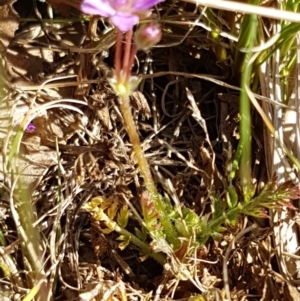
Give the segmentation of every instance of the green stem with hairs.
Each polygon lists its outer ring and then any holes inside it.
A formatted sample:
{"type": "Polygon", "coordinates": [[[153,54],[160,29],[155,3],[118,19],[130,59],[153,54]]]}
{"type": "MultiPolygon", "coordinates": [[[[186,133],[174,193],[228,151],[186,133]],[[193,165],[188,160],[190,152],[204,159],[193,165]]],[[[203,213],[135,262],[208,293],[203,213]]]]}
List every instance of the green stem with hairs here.
{"type": "MultiPolygon", "coordinates": [[[[179,244],[176,233],[172,224],[165,211],[165,205],[163,201],[158,192],[151,173],[150,168],[146,159],[143,152],[138,134],[134,120],[131,111],[131,107],[129,102],[129,98],[125,96],[121,96],[119,100],[120,100],[120,106],[121,110],[124,120],[125,127],[133,147],[134,153],[137,160],[138,166],[141,174],[144,180],[145,185],[148,192],[154,202],[155,206],[161,217],[160,221],[164,230],[167,239],[175,248],[179,246],[179,244]]],[[[153,234],[149,228],[150,234],[153,234]]]]}
{"type": "Polygon", "coordinates": [[[163,205],[159,204],[160,198],[154,182],[151,173],[148,163],[145,157],[141,146],[140,141],[134,120],[132,115],[128,97],[120,97],[120,103],[121,111],[124,119],[126,130],[133,146],[133,148],[141,174],[144,180],[146,188],[155,202],[158,202],[158,210],[163,210],[163,205]]]}

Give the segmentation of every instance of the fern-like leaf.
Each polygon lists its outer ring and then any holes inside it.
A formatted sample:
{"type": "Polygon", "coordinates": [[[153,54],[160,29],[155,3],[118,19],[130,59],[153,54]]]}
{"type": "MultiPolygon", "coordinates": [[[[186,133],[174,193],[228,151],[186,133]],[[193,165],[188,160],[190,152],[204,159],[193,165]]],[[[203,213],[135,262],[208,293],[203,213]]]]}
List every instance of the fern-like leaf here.
{"type": "Polygon", "coordinates": [[[125,205],[120,209],[117,219],[117,221],[118,225],[122,228],[126,228],[127,224],[128,224],[129,214],[128,207],[129,206],[125,205]]]}

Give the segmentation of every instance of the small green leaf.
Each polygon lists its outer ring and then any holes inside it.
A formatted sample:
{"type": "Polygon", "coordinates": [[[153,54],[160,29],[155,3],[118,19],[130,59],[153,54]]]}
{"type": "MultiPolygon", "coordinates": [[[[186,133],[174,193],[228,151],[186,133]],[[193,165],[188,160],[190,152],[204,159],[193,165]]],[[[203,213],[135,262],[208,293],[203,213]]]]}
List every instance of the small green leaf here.
{"type": "Polygon", "coordinates": [[[113,202],[107,211],[107,214],[109,218],[113,220],[116,215],[117,211],[117,202],[113,202]]]}
{"type": "Polygon", "coordinates": [[[101,221],[105,219],[103,211],[101,208],[96,208],[98,209],[95,209],[92,213],[93,218],[97,221],[101,221]]]}
{"type": "Polygon", "coordinates": [[[117,222],[120,227],[124,229],[127,225],[129,217],[128,205],[124,205],[120,210],[117,218],[117,222]]]}
{"type": "Polygon", "coordinates": [[[160,197],[164,205],[164,209],[165,213],[169,213],[168,214],[172,212],[173,211],[173,207],[171,202],[168,196],[161,196],[160,194],[160,197]]]}
{"type": "Polygon", "coordinates": [[[193,226],[198,224],[200,219],[199,220],[199,216],[192,210],[188,208],[183,208],[183,213],[184,219],[186,222],[188,226],[193,226]]]}
{"type": "Polygon", "coordinates": [[[179,219],[177,220],[175,220],[175,227],[181,237],[182,236],[188,238],[192,235],[189,230],[186,224],[185,220],[179,219]]]}
{"type": "Polygon", "coordinates": [[[107,220],[106,219],[105,224],[107,227],[109,229],[113,231],[115,230],[115,226],[116,226],[115,222],[107,220]]]}
{"type": "Polygon", "coordinates": [[[145,227],[142,227],[142,231],[141,231],[137,228],[135,228],[135,235],[141,240],[145,242],[147,238],[147,233],[145,227]]]}
{"type": "Polygon", "coordinates": [[[124,241],[128,240],[128,236],[122,235],[121,235],[117,237],[116,240],[123,241],[124,241]]]}
{"type": "Polygon", "coordinates": [[[225,203],[221,198],[219,195],[213,195],[209,198],[212,200],[212,219],[216,219],[222,216],[225,210],[225,203]]]}
{"type": "Polygon", "coordinates": [[[228,191],[229,197],[227,199],[228,204],[229,208],[233,208],[237,205],[238,201],[238,196],[236,191],[233,185],[231,184],[230,184],[227,189],[228,191]]]}
{"type": "Polygon", "coordinates": [[[113,230],[108,228],[104,228],[106,229],[101,229],[101,232],[105,234],[111,234],[109,233],[113,232],[113,230]]]}
{"type": "Polygon", "coordinates": [[[129,245],[130,241],[130,237],[129,237],[122,235],[118,237],[117,240],[121,240],[121,241],[118,246],[120,250],[123,250],[129,245]]]}

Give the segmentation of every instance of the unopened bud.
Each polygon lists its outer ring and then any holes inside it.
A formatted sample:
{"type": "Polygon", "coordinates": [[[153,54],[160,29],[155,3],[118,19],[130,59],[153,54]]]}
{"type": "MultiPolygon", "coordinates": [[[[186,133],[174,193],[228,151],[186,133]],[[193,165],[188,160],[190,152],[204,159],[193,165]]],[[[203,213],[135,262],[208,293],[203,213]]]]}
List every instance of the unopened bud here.
{"type": "Polygon", "coordinates": [[[145,50],[150,48],[161,40],[162,35],[160,25],[157,23],[153,23],[149,24],[145,24],[138,28],[138,29],[135,34],[134,39],[137,49],[141,49],[145,50]]]}

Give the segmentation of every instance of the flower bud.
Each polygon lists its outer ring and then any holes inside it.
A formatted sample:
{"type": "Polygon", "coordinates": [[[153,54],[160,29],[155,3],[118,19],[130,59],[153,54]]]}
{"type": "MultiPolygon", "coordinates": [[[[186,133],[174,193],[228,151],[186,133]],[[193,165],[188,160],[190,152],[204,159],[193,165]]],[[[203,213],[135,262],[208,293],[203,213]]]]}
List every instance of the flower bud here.
{"type": "Polygon", "coordinates": [[[145,24],[139,27],[135,34],[134,39],[137,49],[141,49],[146,50],[158,43],[161,39],[162,35],[160,25],[157,23],[151,23],[149,24],[145,24]]]}

